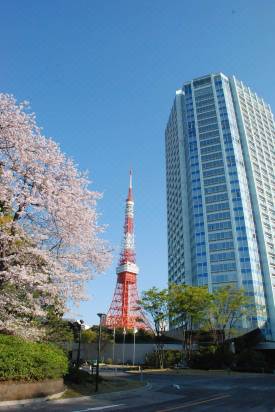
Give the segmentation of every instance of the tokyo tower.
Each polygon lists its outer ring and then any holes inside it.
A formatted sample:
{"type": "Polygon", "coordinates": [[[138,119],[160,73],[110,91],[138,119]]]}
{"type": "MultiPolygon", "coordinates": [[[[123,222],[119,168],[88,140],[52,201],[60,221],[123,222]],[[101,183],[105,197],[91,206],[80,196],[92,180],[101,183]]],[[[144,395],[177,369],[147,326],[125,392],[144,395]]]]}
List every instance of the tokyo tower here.
{"type": "Polygon", "coordinates": [[[137,287],[137,275],[139,271],[138,267],[136,264],[134,240],[134,205],[132,187],[132,173],[130,170],[130,178],[128,194],[126,201],[124,232],[122,250],[120,256],[119,264],[116,270],[117,276],[117,282],[112,302],[106,317],[105,323],[106,327],[112,328],[135,329],[151,330],[150,325],[138,303],[139,299],[137,287]]]}

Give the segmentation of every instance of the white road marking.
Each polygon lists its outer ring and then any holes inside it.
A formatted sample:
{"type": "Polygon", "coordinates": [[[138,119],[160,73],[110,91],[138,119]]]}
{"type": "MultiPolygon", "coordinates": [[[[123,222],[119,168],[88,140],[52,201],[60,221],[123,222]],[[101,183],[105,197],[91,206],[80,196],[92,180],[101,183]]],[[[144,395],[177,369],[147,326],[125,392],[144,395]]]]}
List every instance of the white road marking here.
{"type": "Polygon", "coordinates": [[[191,406],[195,406],[201,404],[206,403],[231,397],[231,395],[223,395],[214,397],[211,398],[203,399],[196,401],[197,400],[187,402],[183,404],[173,407],[161,410],[156,411],[158,412],[168,412],[175,411],[175,410],[188,408],[191,406]]]}
{"type": "Polygon", "coordinates": [[[119,404],[117,405],[113,405],[103,406],[93,407],[85,409],[73,411],[74,412],[83,412],[94,411],[98,411],[102,410],[116,407],[120,406],[124,406],[124,404],[119,404]]]}

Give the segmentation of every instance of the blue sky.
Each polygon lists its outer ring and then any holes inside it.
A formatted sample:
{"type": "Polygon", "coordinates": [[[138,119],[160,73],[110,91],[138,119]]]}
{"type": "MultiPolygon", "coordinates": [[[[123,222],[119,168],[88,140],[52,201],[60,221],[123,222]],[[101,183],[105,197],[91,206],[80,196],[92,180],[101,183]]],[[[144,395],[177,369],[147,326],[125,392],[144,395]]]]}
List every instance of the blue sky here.
{"type": "Polygon", "coordinates": [[[63,151],[73,158],[82,170],[88,169],[93,183],[92,188],[104,192],[104,197],[99,206],[101,222],[109,224],[106,235],[115,249],[114,263],[107,273],[90,282],[88,289],[92,300],[81,304],[78,317],[90,324],[97,322],[96,312],[107,312],[116,282],[115,271],[122,235],[124,204],[127,191],[129,167],[134,169],[134,193],[136,205],[136,239],[137,261],[140,267],[139,286],[140,291],[152,286],[165,287],[167,280],[166,210],[165,183],[164,130],[176,90],[186,81],[204,74],[221,71],[228,75],[235,74],[275,108],[274,74],[275,70],[274,44],[275,34],[275,2],[271,0],[202,0],[198,1],[168,0],[57,0],[53,1],[21,0],[1,1],[1,56],[0,73],[1,91],[14,94],[18,100],[29,100],[38,122],[44,129],[44,133],[59,142],[63,151]]]}

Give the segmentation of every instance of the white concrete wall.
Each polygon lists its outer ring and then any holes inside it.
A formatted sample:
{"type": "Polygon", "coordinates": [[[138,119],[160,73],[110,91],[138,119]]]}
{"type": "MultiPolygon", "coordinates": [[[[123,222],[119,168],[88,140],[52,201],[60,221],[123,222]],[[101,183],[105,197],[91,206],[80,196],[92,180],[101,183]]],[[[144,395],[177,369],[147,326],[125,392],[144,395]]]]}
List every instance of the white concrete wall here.
{"type": "MultiPolygon", "coordinates": [[[[156,346],[153,344],[135,344],[135,364],[144,363],[145,355],[154,351],[156,346]]],[[[81,344],[80,357],[81,359],[90,361],[91,360],[97,360],[97,344],[93,343],[89,344],[85,344],[81,344]]],[[[102,347],[101,352],[101,359],[103,362],[109,359],[113,358],[113,343],[108,343],[102,347]]],[[[124,352],[124,356],[125,364],[127,363],[132,364],[133,358],[134,344],[125,343],[124,352]]],[[[123,359],[123,344],[115,344],[115,352],[114,363],[122,363],[123,359]]],[[[178,344],[165,344],[164,347],[165,350],[182,350],[182,345],[178,344]]],[[[73,360],[76,360],[77,356],[78,344],[73,344],[73,360]]]]}

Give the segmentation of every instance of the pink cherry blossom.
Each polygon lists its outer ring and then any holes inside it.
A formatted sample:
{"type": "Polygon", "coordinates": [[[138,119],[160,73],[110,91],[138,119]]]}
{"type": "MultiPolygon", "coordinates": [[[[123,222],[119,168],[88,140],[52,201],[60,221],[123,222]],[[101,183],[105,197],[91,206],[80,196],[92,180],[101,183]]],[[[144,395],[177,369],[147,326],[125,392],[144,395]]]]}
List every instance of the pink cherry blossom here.
{"type": "Polygon", "coordinates": [[[35,318],[44,316],[47,305],[55,305],[63,313],[68,302],[76,303],[85,298],[85,284],[95,273],[104,271],[111,261],[111,253],[108,244],[102,239],[101,235],[105,228],[99,225],[96,205],[102,194],[90,190],[87,175],[78,171],[73,161],[62,153],[57,143],[41,134],[41,130],[37,127],[34,114],[29,114],[27,103],[17,104],[12,96],[0,93],[0,290],[1,294],[0,307],[0,329],[17,333],[24,336],[34,336],[36,332],[34,326],[35,318]]]}

